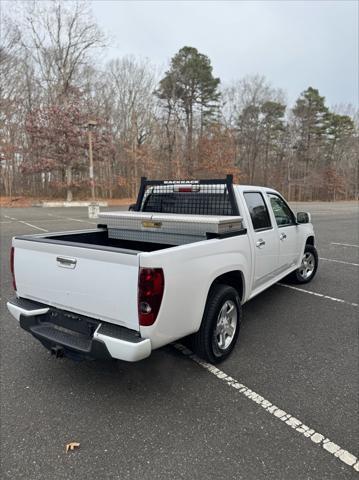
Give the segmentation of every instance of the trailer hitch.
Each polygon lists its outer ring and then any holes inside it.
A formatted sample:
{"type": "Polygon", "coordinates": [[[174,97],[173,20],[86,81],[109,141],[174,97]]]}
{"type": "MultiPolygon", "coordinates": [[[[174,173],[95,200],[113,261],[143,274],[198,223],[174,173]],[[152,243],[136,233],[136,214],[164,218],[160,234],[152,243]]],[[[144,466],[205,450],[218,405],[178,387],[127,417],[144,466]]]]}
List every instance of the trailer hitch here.
{"type": "Polygon", "coordinates": [[[51,355],[53,355],[57,358],[62,358],[64,355],[64,348],[58,345],[57,345],[50,348],[51,355]]]}

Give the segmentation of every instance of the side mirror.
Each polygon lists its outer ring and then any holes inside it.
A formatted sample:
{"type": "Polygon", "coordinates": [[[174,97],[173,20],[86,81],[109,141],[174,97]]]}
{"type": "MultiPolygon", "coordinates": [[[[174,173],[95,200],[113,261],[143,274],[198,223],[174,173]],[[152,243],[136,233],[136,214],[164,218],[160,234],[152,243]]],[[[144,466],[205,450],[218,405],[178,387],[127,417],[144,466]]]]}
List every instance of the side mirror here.
{"type": "Polygon", "coordinates": [[[311,217],[310,213],[306,212],[298,212],[297,215],[297,223],[301,224],[310,223],[311,223],[311,217]]]}
{"type": "Polygon", "coordinates": [[[128,208],[129,211],[134,211],[136,206],[136,204],[134,203],[132,204],[130,204],[128,208]]]}

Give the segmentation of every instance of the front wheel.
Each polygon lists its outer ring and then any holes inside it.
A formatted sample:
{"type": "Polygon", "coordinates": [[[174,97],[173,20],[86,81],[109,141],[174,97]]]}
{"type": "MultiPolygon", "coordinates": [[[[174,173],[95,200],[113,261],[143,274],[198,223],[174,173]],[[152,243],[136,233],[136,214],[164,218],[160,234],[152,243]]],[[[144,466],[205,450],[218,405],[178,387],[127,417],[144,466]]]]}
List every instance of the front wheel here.
{"type": "Polygon", "coordinates": [[[316,248],[312,245],[306,244],[300,267],[296,270],[290,275],[291,280],[298,284],[304,284],[310,282],[314,277],[317,271],[318,265],[318,254],[316,248]]]}
{"type": "Polygon", "coordinates": [[[212,288],[206,305],[205,310],[200,329],[197,333],[193,335],[192,341],[193,349],[199,356],[212,363],[218,363],[224,360],[232,351],[238,338],[241,320],[241,306],[239,297],[237,292],[234,288],[227,285],[218,284],[212,288]]]}

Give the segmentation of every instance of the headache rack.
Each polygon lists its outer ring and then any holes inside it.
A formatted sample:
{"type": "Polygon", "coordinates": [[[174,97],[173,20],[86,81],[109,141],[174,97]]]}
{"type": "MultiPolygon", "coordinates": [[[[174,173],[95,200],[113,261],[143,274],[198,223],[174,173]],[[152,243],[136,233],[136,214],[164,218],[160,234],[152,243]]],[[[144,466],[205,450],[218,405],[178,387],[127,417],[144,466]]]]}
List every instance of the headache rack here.
{"type": "Polygon", "coordinates": [[[137,201],[133,209],[135,211],[182,214],[233,216],[239,215],[238,207],[235,198],[233,186],[233,175],[227,175],[226,179],[194,180],[149,180],[145,177],[142,177],[137,201]]]}
{"type": "Polygon", "coordinates": [[[175,245],[185,244],[212,238],[222,238],[245,233],[239,213],[233,190],[232,176],[227,176],[226,180],[193,180],[189,181],[171,180],[149,180],[142,178],[138,198],[136,203],[129,212],[111,212],[101,213],[100,217],[104,223],[100,226],[107,227],[109,239],[127,240],[175,245]]]}

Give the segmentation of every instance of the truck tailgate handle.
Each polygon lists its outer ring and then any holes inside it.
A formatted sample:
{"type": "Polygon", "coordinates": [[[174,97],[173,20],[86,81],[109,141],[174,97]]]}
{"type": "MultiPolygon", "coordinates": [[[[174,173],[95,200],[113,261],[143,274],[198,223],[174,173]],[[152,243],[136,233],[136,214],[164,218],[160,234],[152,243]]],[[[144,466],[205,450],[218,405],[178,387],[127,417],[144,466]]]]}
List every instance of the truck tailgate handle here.
{"type": "Polygon", "coordinates": [[[259,239],[256,243],[256,247],[258,248],[262,248],[265,244],[265,241],[263,239],[259,239]]]}
{"type": "Polygon", "coordinates": [[[68,268],[73,269],[76,267],[77,261],[75,258],[65,257],[58,257],[60,256],[56,257],[57,265],[60,267],[68,268]]]}

